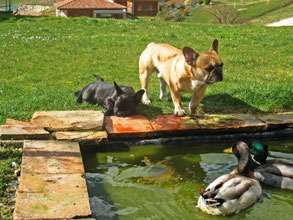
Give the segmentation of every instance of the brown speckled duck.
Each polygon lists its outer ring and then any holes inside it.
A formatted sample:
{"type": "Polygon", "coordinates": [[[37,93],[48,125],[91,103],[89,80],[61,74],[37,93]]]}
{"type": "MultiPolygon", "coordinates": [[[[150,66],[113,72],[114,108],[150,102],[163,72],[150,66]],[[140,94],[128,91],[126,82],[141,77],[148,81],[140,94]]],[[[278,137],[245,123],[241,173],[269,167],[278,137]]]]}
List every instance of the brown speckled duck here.
{"type": "Polygon", "coordinates": [[[215,180],[204,190],[200,190],[200,196],[198,200],[198,207],[204,212],[208,214],[217,215],[230,215],[241,211],[249,207],[255,203],[259,198],[262,194],[262,189],[258,181],[258,180],[249,177],[250,171],[255,168],[255,164],[251,158],[248,146],[243,142],[237,142],[233,147],[233,154],[237,157],[238,161],[238,165],[236,170],[230,174],[225,174],[219,177],[215,180]]]}

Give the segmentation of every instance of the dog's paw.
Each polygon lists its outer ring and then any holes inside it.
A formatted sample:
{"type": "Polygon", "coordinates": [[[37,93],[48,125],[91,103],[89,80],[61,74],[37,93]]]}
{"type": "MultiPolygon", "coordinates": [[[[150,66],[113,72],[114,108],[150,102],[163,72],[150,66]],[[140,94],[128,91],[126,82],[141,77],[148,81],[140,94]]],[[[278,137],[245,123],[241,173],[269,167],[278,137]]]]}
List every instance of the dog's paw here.
{"type": "Polygon", "coordinates": [[[186,114],[184,110],[182,109],[175,109],[174,114],[177,116],[181,117],[185,115],[186,114]]]}
{"type": "Polygon", "coordinates": [[[152,104],[150,103],[152,102],[148,99],[146,100],[142,100],[143,104],[148,105],[152,104]]]}
{"type": "Polygon", "coordinates": [[[144,94],[142,98],[142,100],[143,104],[148,105],[152,104],[151,103],[150,99],[144,94]]]}
{"type": "Polygon", "coordinates": [[[167,95],[160,95],[160,100],[168,102],[166,101],[169,101],[169,99],[167,95]]]}

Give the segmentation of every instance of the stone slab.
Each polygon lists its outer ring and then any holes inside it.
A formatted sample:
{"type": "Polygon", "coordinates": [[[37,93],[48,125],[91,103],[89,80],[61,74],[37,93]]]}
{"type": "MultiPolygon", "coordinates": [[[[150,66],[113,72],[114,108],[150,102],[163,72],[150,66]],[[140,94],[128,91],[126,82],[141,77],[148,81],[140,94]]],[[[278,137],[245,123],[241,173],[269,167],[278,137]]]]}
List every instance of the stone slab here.
{"type": "Polygon", "coordinates": [[[22,121],[9,118],[7,118],[6,121],[5,125],[32,125],[28,122],[22,121]]]}
{"type": "Polygon", "coordinates": [[[13,215],[13,219],[67,219],[79,217],[83,217],[90,216],[91,212],[89,202],[88,194],[83,192],[75,193],[66,192],[64,193],[54,192],[56,193],[17,193],[15,207],[13,215]]]}
{"type": "Polygon", "coordinates": [[[106,116],[105,119],[105,127],[108,134],[110,138],[139,138],[150,137],[155,136],[155,132],[151,124],[148,119],[144,116],[140,115],[133,115],[135,116],[125,117],[125,118],[113,116],[106,116]]]}
{"type": "Polygon", "coordinates": [[[50,135],[50,133],[43,128],[41,127],[29,125],[1,125],[0,128],[0,139],[4,140],[11,139],[15,140],[32,139],[49,139],[50,135]]]}
{"type": "Polygon", "coordinates": [[[51,193],[55,192],[62,193],[87,193],[87,189],[86,182],[82,174],[43,174],[25,173],[21,173],[20,182],[18,192],[37,193],[51,193]]]}
{"type": "Polygon", "coordinates": [[[100,111],[93,111],[87,110],[89,111],[47,111],[35,112],[31,120],[30,124],[38,125],[46,128],[52,131],[70,131],[75,130],[79,131],[90,130],[97,130],[99,131],[103,129],[104,118],[104,114],[100,111]]]}
{"type": "Polygon", "coordinates": [[[206,115],[197,117],[196,120],[201,129],[204,133],[215,133],[240,132],[260,131],[266,129],[266,124],[261,121],[252,115],[250,114],[223,114],[225,115],[209,114],[211,115],[206,115]]]}
{"type": "Polygon", "coordinates": [[[108,138],[107,132],[103,131],[86,131],[82,132],[78,131],[74,132],[74,131],[72,132],[56,132],[56,139],[59,140],[77,141],[80,142],[92,142],[94,141],[96,143],[106,143],[108,138]]]}
{"type": "Polygon", "coordinates": [[[286,112],[284,113],[277,113],[267,114],[257,115],[257,118],[261,120],[267,124],[269,128],[284,127],[293,127],[293,112],[286,112]]]}
{"type": "Polygon", "coordinates": [[[48,173],[53,174],[57,174],[64,173],[62,174],[79,173],[84,174],[84,170],[81,153],[80,152],[78,143],[74,142],[70,142],[56,141],[50,140],[52,141],[24,141],[24,146],[22,159],[21,172],[24,173],[44,174],[48,173]]]}
{"type": "Polygon", "coordinates": [[[198,133],[200,130],[200,128],[196,122],[189,116],[180,117],[173,115],[158,115],[158,116],[150,118],[150,122],[152,126],[157,133],[164,134],[164,133],[171,134],[177,134],[189,132],[190,133],[198,133]]]}

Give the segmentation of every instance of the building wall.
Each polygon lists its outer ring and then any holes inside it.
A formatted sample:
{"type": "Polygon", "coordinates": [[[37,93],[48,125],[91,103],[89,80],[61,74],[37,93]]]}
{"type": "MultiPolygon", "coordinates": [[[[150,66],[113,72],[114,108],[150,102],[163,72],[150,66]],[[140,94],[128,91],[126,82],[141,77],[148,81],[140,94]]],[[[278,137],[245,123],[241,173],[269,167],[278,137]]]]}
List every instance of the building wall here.
{"type": "Polygon", "coordinates": [[[64,10],[56,9],[56,16],[59,17],[68,17],[67,12],[68,14],[67,10],[64,10]]]}
{"type": "Polygon", "coordinates": [[[78,17],[82,16],[93,17],[93,9],[68,9],[68,17],[78,17]]]}
{"type": "Polygon", "coordinates": [[[126,4],[127,8],[127,13],[133,14],[134,13],[133,10],[133,2],[129,1],[127,1],[127,6],[126,4]]]}
{"type": "Polygon", "coordinates": [[[135,0],[133,1],[134,7],[134,15],[137,16],[155,16],[158,12],[158,2],[150,1],[135,1],[135,0]]]}

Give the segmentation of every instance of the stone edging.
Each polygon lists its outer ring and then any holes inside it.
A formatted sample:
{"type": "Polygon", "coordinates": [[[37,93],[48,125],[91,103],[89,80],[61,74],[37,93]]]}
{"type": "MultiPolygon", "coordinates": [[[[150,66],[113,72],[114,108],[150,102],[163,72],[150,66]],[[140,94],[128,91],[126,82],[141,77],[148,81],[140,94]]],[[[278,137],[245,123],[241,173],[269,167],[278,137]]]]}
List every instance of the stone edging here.
{"type": "Polygon", "coordinates": [[[15,208],[13,215],[14,219],[62,219],[91,216],[88,194],[84,174],[85,174],[81,156],[80,147],[95,146],[103,144],[112,145],[119,144],[121,148],[125,145],[158,144],[166,144],[176,142],[188,142],[192,143],[223,139],[242,138],[246,139],[252,135],[260,137],[285,136],[293,136],[293,112],[261,115],[240,114],[218,115],[206,115],[194,117],[187,116],[183,117],[177,117],[173,115],[161,115],[149,118],[141,115],[137,115],[126,118],[120,118],[113,116],[104,117],[103,113],[99,111],[53,111],[51,112],[36,112],[30,122],[19,121],[7,118],[6,124],[0,126],[0,142],[23,142],[23,153],[21,169],[20,184],[16,197],[15,208]]]}

